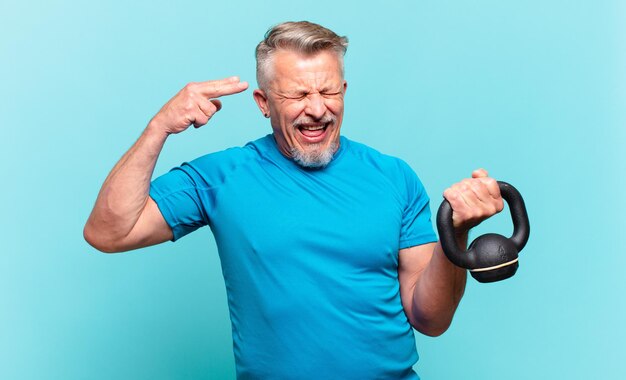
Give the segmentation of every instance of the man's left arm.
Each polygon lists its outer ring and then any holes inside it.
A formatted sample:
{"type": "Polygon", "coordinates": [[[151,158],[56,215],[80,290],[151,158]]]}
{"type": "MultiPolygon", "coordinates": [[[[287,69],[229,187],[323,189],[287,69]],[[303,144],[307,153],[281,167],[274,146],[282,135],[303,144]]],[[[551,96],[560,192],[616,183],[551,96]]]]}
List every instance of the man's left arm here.
{"type": "MultiPolygon", "coordinates": [[[[399,267],[398,271],[402,304],[410,323],[415,329],[428,336],[437,336],[443,334],[451,324],[452,318],[464,293],[467,275],[465,269],[457,267],[448,260],[439,243],[430,243],[402,249],[399,253],[399,267]]],[[[472,177],[464,180],[452,186],[444,192],[444,197],[449,201],[453,211],[453,225],[457,234],[457,243],[462,249],[466,249],[468,232],[471,228],[503,209],[503,203],[497,182],[489,177],[485,170],[481,169],[472,172],[472,177]]]]}

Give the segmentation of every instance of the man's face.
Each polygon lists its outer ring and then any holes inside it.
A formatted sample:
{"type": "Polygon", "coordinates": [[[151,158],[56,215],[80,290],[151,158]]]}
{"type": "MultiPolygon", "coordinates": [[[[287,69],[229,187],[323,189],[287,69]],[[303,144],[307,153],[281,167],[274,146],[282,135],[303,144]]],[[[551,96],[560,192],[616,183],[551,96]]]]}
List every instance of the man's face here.
{"type": "Polygon", "coordinates": [[[344,107],[343,99],[348,84],[343,78],[339,58],[334,51],[323,51],[309,56],[287,50],[277,50],[273,57],[273,70],[270,74],[269,88],[267,92],[255,90],[255,99],[264,113],[269,113],[275,138],[282,154],[293,159],[303,167],[322,167],[329,163],[338,147],[344,107]]]}

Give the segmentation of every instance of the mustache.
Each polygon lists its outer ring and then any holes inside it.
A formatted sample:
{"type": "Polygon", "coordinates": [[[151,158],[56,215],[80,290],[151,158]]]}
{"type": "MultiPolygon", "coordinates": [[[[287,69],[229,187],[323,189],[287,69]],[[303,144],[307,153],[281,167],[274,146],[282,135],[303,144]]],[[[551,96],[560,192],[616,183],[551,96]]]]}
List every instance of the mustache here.
{"type": "Polygon", "coordinates": [[[321,124],[326,124],[335,123],[337,119],[333,115],[327,114],[325,114],[322,118],[318,119],[313,119],[309,117],[303,117],[296,119],[293,123],[294,128],[299,128],[306,125],[321,124]]]}

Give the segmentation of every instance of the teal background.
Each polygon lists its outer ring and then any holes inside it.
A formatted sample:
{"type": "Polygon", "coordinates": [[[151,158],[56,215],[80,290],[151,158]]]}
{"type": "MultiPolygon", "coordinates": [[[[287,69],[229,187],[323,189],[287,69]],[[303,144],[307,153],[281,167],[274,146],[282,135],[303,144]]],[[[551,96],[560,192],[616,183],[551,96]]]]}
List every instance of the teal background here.
{"type": "MultiPolygon", "coordinates": [[[[147,1],[84,2],[78,1],[0,2],[0,160],[3,170],[0,192],[2,245],[0,259],[0,379],[231,379],[235,376],[225,292],[213,239],[207,228],[176,242],[115,256],[98,253],[82,240],[82,229],[104,177],[160,107],[186,83],[237,75],[254,84],[254,47],[268,27],[281,21],[306,19],[323,24],[351,39],[346,61],[347,94],[344,135],[406,160],[418,172],[433,200],[431,207],[435,213],[443,190],[478,167],[486,167],[494,177],[513,183],[525,196],[533,234],[521,257],[519,274],[506,282],[484,285],[471,280],[451,328],[441,338],[416,337],[421,358],[416,368],[423,379],[624,379],[626,330],[624,217],[626,90],[626,4],[619,1],[363,1],[269,2],[147,1]]],[[[206,127],[176,136],[168,141],[156,169],[157,174],[196,156],[247,142],[271,131],[248,92],[223,99],[225,108],[206,127]]],[[[489,230],[510,234],[510,219],[502,213],[485,223],[473,235],[489,230]]]]}

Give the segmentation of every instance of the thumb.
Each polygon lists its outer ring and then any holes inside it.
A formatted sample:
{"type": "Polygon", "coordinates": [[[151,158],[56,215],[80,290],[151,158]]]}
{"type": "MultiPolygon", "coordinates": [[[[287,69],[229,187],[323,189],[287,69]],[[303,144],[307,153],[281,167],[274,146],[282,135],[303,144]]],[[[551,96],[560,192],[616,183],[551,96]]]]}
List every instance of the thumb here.
{"type": "Polygon", "coordinates": [[[479,169],[477,169],[472,172],[472,178],[481,178],[488,177],[488,173],[485,169],[481,168],[479,169]]]}

